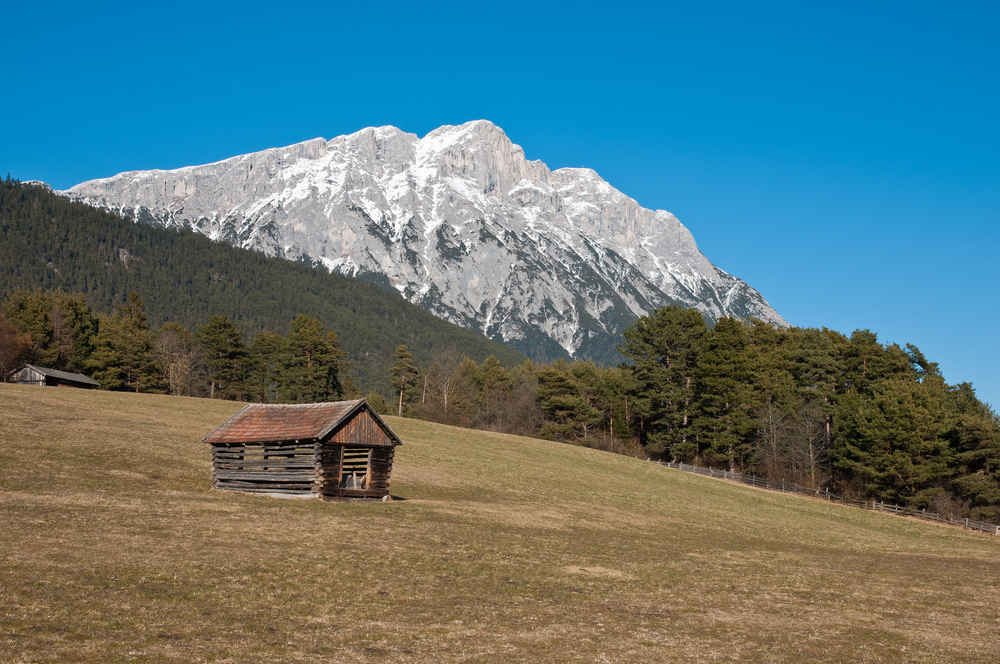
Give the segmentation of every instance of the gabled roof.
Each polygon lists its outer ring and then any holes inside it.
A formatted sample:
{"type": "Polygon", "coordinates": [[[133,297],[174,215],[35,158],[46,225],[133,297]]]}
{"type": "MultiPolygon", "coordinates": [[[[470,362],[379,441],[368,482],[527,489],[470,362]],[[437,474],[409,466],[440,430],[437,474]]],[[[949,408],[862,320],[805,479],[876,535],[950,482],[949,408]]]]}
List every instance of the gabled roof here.
{"type": "Polygon", "coordinates": [[[10,376],[15,374],[25,368],[30,368],[38,372],[47,377],[51,377],[61,380],[72,381],[100,387],[100,383],[82,374],[66,372],[25,363],[7,375],[10,376]]]}
{"type": "Polygon", "coordinates": [[[242,409],[205,438],[203,442],[214,444],[323,439],[342,423],[362,410],[366,410],[395,444],[402,445],[401,441],[363,398],[359,400],[306,404],[249,404],[242,409]]]}

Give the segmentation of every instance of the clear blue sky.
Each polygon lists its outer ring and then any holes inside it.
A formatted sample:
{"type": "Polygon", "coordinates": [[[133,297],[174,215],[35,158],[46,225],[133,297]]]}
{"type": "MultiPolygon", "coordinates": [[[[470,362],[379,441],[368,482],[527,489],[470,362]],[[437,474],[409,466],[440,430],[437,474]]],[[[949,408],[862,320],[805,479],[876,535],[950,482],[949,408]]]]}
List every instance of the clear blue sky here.
{"type": "Polygon", "coordinates": [[[872,329],[883,342],[913,343],[940,364],[948,382],[972,382],[982,399],[1000,408],[998,261],[1000,226],[1000,2],[725,3],[328,3],[7,3],[0,49],[5,65],[0,106],[0,170],[22,180],[40,179],[58,188],[127,170],[188,166],[320,136],[327,138],[386,123],[421,136],[438,126],[485,118],[499,125],[531,157],[552,167],[587,166],[646,207],[670,210],[690,229],[709,260],[753,285],[791,324],[840,330],[872,329]]]}

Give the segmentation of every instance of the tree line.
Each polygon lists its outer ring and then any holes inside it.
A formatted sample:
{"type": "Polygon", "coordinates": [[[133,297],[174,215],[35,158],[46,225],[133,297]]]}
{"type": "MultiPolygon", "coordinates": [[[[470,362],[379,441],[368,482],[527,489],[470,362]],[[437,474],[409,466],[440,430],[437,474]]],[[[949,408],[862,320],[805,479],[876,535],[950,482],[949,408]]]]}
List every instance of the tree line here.
{"type": "Polygon", "coordinates": [[[81,294],[36,290],[14,292],[0,306],[0,370],[5,376],[23,362],[88,375],[100,383],[103,389],[267,402],[302,403],[332,400],[357,392],[336,332],[326,331],[317,319],[304,315],[296,316],[285,335],[261,331],[248,346],[240,329],[225,316],[213,316],[193,332],[173,321],[151,330],[143,301],[134,291],[112,316],[91,311],[81,294]]]}
{"type": "Polygon", "coordinates": [[[710,329],[698,311],[667,306],[639,319],[625,334],[619,349],[628,362],[606,368],[587,361],[526,362],[508,367],[492,355],[480,363],[448,348],[420,367],[406,345],[397,346],[387,380],[392,392],[357,385],[348,371],[351,360],[341,348],[337,334],[306,314],[295,317],[284,334],[261,332],[248,344],[242,331],[225,316],[214,316],[192,331],[173,321],[151,330],[142,299],[133,292],[112,316],[90,311],[81,294],[38,290],[14,292],[0,306],[0,371],[4,376],[23,362],[90,375],[107,389],[266,402],[303,403],[365,396],[377,411],[454,425],[545,438],[631,455],[686,462],[830,489],[856,498],[875,499],[1000,523],[1000,420],[967,383],[947,385],[936,365],[914,346],[882,345],[868,329],[847,336],[828,329],[779,328],[766,323],[723,318],[710,329]]]}
{"type": "Polygon", "coordinates": [[[723,318],[710,328],[696,310],[667,306],[639,319],[625,334],[618,349],[629,362],[610,368],[583,361],[519,365],[508,369],[490,357],[481,364],[447,355],[420,371],[400,348],[394,365],[392,411],[445,423],[535,436],[639,456],[697,464],[828,489],[860,499],[874,499],[1000,523],[1000,417],[978,398],[970,384],[947,385],[938,367],[913,345],[881,344],[870,330],[858,330],[849,336],[827,329],[780,328],[763,322],[723,318]]]}

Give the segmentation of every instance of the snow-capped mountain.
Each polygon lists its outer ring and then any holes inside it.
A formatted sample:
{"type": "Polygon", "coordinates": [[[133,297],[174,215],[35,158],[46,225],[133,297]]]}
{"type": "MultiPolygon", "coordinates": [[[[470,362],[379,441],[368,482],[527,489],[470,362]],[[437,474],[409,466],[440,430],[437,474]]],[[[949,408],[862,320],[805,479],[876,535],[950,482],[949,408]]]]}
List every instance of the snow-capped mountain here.
{"type": "Polygon", "coordinates": [[[526,160],[523,150],[489,121],[437,128],[422,139],[392,127],[371,128],[329,140],[317,139],[203,165],[167,171],[137,171],[83,183],[59,193],[141,222],[193,229],[221,241],[273,255],[308,262],[334,272],[385,282],[412,302],[441,317],[480,331],[539,360],[563,355],[617,362],[614,348],[625,328],[641,315],[667,303],[695,307],[711,320],[728,315],[786,324],[754,288],[715,267],[698,249],[692,235],[670,212],[646,210],[588,169],[565,168],[551,171],[542,162],[526,160]]]}

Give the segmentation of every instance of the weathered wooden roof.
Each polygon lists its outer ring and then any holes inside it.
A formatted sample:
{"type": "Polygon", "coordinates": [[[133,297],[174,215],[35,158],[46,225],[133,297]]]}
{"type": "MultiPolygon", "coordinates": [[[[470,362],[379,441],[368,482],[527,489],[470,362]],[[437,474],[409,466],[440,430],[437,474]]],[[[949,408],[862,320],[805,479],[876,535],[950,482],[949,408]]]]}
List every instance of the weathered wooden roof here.
{"type": "Polygon", "coordinates": [[[364,399],[348,401],[307,404],[249,404],[242,409],[205,438],[203,442],[214,444],[323,439],[343,422],[363,410],[367,411],[396,445],[403,444],[396,434],[386,425],[364,399]]]}
{"type": "Polygon", "coordinates": [[[47,377],[55,378],[61,380],[77,382],[100,387],[100,383],[82,374],[69,372],[42,367],[26,363],[14,370],[8,373],[8,376],[12,376],[25,368],[30,368],[47,377]]]}

